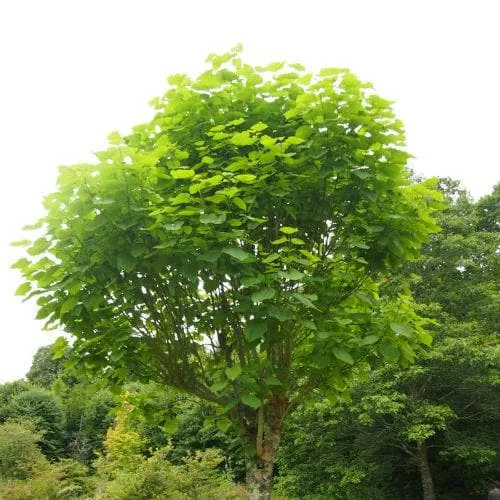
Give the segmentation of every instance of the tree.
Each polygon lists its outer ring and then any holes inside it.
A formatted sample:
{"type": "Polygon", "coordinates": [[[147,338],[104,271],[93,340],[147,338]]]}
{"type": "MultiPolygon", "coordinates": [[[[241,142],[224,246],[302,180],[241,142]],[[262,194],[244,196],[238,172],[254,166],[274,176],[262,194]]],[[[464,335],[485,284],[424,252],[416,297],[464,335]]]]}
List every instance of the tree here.
{"type": "Polygon", "coordinates": [[[437,227],[430,213],[441,205],[429,182],[412,185],[405,167],[404,134],[388,103],[346,69],[325,69],[313,76],[297,64],[276,63],[256,68],[242,62],[236,49],[227,55],[209,57],[211,68],[194,81],[183,74],[169,78],[171,87],[163,97],[152,100],[157,113],[151,122],[134,128],[130,135],[110,134],[110,148],[97,153],[98,163],[61,167],[57,191],[45,198],[46,216],[34,226],[45,234],[27,245],[27,255],[15,264],[27,279],[17,293],[37,297],[38,318],[47,320],[47,327],[59,324],[74,336],[72,363],[83,370],[96,370],[116,384],[131,376],[167,384],[224,407],[223,422],[238,427],[248,453],[247,484],[252,498],[268,498],[274,459],[286,410],[317,387],[332,393],[344,388],[353,371],[364,371],[373,356],[409,364],[421,342],[430,343],[404,286],[384,278],[410,258],[417,257],[421,244],[437,227]]]}
{"type": "Polygon", "coordinates": [[[53,345],[48,346],[43,346],[38,349],[33,358],[32,364],[25,377],[31,382],[42,387],[49,389],[51,385],[57,378],[60,373],[63,369],[67,356],[66,355],[58,359],[54,359],[53,345]]]}
{"type": "Polygon", "coordinates": [[[44,454],[50,458],[56,458],[61,454],[64,448],[65,433],[64,430],[64,409],[60,403],[51,392],[45,389],[34,387],[34,388],[21,392],[10,399],[7,408],[7,417],[13,419],[23,419],[32,421],[37,430],[41,432],[43,437],[40,442],[41,448],[44,454]]]}
{"type": "Polygon", "coordinates": [[[497,190],[474,204],[455,181],[441,179],[440,186],[451,204],[441,217],[442,232],[432,236],[421,258],[409,265],[405,272],[418,274],[413,287],[423,313],[436,321],[433,349],[422,355],[410,369],[402,370],[396,366],[385,366],[374,371],[367,382],[358,383],[351,392],[352,402],[333,408],[320,403],[308,411],[302,410],[290,420],[289,438],[284,441],[279,460],[280,483],[286,492],[302,497],[323,495],[328,498],[396,498],[397,494],[419,495],[418,478],[425,498],[468,498],[485,487],[500,465],[500,451],[496,438],[500,424],[499,364],[497,326],[500,321],[498,303],[499,224],[492,215],[497,190]],[[319,459],[313,463],[304,458],[313,454],[319,459]]]}

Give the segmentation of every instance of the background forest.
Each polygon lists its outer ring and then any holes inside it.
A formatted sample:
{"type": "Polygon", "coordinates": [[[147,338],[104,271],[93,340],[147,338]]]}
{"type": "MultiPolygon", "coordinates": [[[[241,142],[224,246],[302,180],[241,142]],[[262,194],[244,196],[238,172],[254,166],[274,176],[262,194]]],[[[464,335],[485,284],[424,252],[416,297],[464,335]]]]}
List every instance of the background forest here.
{"type": "MultiPolygon", "coordinates": [[[[499,314],[499,272],[500,186],[475,203],[455,180],[442,179],[439,186],[450,204],[439,218],[442,231],[432,236],[419,259],[406,266],[397,278],[409,281],[421,315],[429,319],[433,342],[408,369],[386,362],[349,385],[338,387],[328,400],[320,396],[293,410],[287,417],[274,472],[274,492],[281,498],[354,499],[463,499],[484,498],[492,479],[500,475],[500,383],[498,334],[499,314]]],[[[245,462],[237,432],[212,404],[155,384],[128,383],[118,392],[105,387],[97,380],[89,380],[62,359],[53,359],[54,345],[38,350],[26,379],[0,385],[0,499],[11,500],[70,498],[131,499],[164,498],[244,498],[245,462]]]]}

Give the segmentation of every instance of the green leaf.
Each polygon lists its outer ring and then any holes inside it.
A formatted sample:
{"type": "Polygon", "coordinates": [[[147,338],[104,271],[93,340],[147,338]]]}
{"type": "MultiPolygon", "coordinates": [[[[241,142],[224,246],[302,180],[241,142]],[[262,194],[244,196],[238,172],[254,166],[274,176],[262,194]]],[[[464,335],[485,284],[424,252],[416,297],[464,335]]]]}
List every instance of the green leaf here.
{"type": "Polygon", "coordinates": [[[242,199],[238,197],[233,197],[235,198],[232,198],[234,204],[239,208],[245,211],[247,210],[247,206],[243,199],[242,199]]]}
{"type": "Polygon", "coordinates": [[[225,433],[228,429],[230,427],[231,423],[230,419],[228,417],[224,416],[225,417],[218,418],[216,421],[216,425],[221,431],[225,433]]]}
{"type": "Polygon", "coordinates": [[[383,356],[386,360],[392,363],[397,361],[399,358],[399,350],[394,346],[390,343],[383,343],[379,348],[379,350],[383,356]]]}
{"type": "Polygon", "coordinates": [[[204,156],[201,161],[205,164],[210,165],[214,163],[214,159],[213,158],[208,156],[204,156]]]}
{"type": "Polygon", "coordinates": [[[241,366],[239,365],[234,365],[233,367],[227,368],[225,369],[225,373],[230,380],[233,381],[239,377],[242,372],[241,366]]]}
{"type": "Polygon", "coordinates": [[[345,349],[336,347],[337,348],[333,348],[333,352],[336,357],[340,360],[350,365],[354,365],[354,361],[352,357],[345,349]]]}
{"type": "Polygon", "coordinates": [[[379,336],[375,335],[371,335],[364,337],[359,344],[360,346],[371,345],[377,342],[380,338],[379,336]]]}
{"type": "Polygon", "coordinates": [[[276,290],[272,288],[267,288],[259,290],[253,293],[251,297],[253,302],[257,302],[256,303],[273,298],[276,294],[276,290]]]}
{"type": "Polygon", "coordinates": [[[72,296],[65,300],[61,306],[60,311],[61,315],[66,313],[73,309],[79,301],[80,300],[76,297],[72,296]]]}
{"type": "Polygon", "coordinates": [[[268,312],[269,315],[274,317],[278,319],[280,321],[286,321],[294,319],[295,316],[293,312],[287,308],[283,306],[277,305],[272,305],[267,308],[268,312]]]}
{"type": "Polygon", "coordinates": [[[255,395],[253,394],[242,394],[240,398],[241,401],[248,406],[252,407],[250,408],[258,409],[262,404],[261,400],[255,395]]]}
{"type": "Polygon", "coordinates": [[[292,280],[296,281],[302,279],[305,275],[301,272],[295,269],[289,269],[291,270],[283,271],[278,273],[280,277],[290,280],[292,280]]]}
{"type": "Polygon", "coordinates": [[[178,419],[176,417],[172,417],[165,420],[161,426],[164,431],[168,434],[173,434],[178,429],[179,423],[178,419]]]}
{"type": "Polygon", "coordinates": [[[285,236],[276,240],[272,241],[271,242],[272,245],[278,245],[284,243],[286,243],[288,241],[286,237],[285,236]]]}
{"type": "Polygon", "coordinates": [[[295,245],[304,245],[305,243],[306,242],[301,239],[293,237],[293,238],[290,239],[291,243],[295,245]]]}
{"type": "Polygon", "coordinates": [[[249,131],[243,131],[245,132],[240,132],[236,133],[231,137],[230,142],[235,145],[240,146],[245,146],[252,145],[257,141],[257,137],[251,137],[249,131]]]}
{"type": "Polygon", "coordinates": [[[213,384],[210,388],[211,391],[215,393],[217,393],[221,391],[228,385],[228,381],[226,380],[222,380],[224,381],[218,381],[213,384]]]}
{"type": "Polygon", "coordinates": [[[283,385],[280,380],[273,376],[271,376],[264,379],[264,383],[269,386],[281,386],[283,385]]]}
{"type": "Polygon", "coordinates": [[[226,214],[219,214],[221,215],[213,214],[202,214],[200,217],[200,222],[203,224],[221,224],[225,222],[226,220],[226,214]]]}
{"type": "Polygon", "coordinates": [[[239,174],[234,177],[237,181],[245,183],[253,183],[256,179],[257,178],[256,175],[250,174],[239,174]]]}
{"type": "Polygon", "coordinates": [[[412,337],[412,329],[406,325],[397,323],[390,323],[390,327],[392,331],[398,335],[400,335],[408,338],[412,337]]]}
{"type": "Polygon", "coordinates": [[[250,129],[254,132],[259,132],[265,130],[269,126],[262,122],[259,122],[250,127],[250,129]]]}
{"type": "Polygon", "coordinates": [[[31,283],[29,282],[25,282],[18,287],[15,292],[15,295],[22,296],[24,296],[25,295],[31,291],[31,283]]]}
{"type": "Polygon", "coordinates": [[[431,345],[433,341],[433,337],[428,333],[424,331],[419,331],[418,334],[419,341],[428,346],[430,346],[431,345]]]}
{"type": "Polygon", "coordinates": [[[285,234],[290,235],[298,232],[298,229],[294,227],[292,227],[284,226],[279,229],[279,231],[285,234]]]}
{"type": "Polygon", "coordinates": [[[180,169],[176,170],[171,170],[170,172],[171,176],[175,179],[188,179],[194,176],[195,175],[195,171],[191,169],[180,169]]]}
{"type": "Polygon", "coordinates": [[[255,257],[251,254],[239,247],[224,247],[226,248],[222,249],[222,253],[229,255],[235,259],[242,262],[248,262],[254,260],[255,257]]]}
{"type": "Polygon", "coordinates": [[[255,321],[250,323],[246,326],[245,333],[246,338],[249,342],[253,342],[258,339],[262,338],[267,330],[267,323],[264,321],[255,321]]]}
{"type": "Polygon", "coordinates": [[[299,292],[294,292],[292,295],[293,297],[304,305],[309,308],[313,308],[314,309],[319,310],[307,296],[299,292]]]}
{"type": "Polygon", "coordinates": [[[54,360],[61,359],[65,354],[68,347],[68,343],[67,339],[61,336],[55,340],[55,341],[52,346],[53,358],[54,360]]]}

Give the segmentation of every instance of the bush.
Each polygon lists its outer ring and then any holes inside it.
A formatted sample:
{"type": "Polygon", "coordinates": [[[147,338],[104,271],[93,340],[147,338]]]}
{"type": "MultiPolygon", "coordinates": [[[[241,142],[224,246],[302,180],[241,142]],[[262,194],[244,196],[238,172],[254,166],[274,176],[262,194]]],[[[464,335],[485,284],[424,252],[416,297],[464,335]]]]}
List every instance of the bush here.
{"type": "Polygon", "coordinates": [[[173,465],[167,460],[167,455],[171,450],[169,446],[154,452],[150,458],[143,457],[134,471],[117,470],[114,479],[104,484],[101,499],[106,500],[166,499],[189,499],[222,498],[226,499],[247,497],[242,489],[236,486],[226,477],[217,470],[218,466],[224,459],[218,450],[206,450],[186,459],[182,465],[173,465]]]}
{"type": "Polygon", "coordinates": [[[38,470],[49,465],[39,448],[38,443],[41,438],[41,434],[35,431],[33,425],[29,422],[18,422],[8,421],[0,425],[0,480],[3,481],[7,480],[26,479],[31,476],[34,470],[38,470]]]}
{"type": "Polygon", "coordinates": [[[18,480],[8,481],[0,484],[0,498],[3,500],[56,500],[83,498],[90,498],[92,493],[91,488],[91,484],[87,475],[87,468],[81,464],[73,460],[64,460],[54,464],[46,463],[44,467],[34,471],[31,478],[24,481],[18,480]]]}

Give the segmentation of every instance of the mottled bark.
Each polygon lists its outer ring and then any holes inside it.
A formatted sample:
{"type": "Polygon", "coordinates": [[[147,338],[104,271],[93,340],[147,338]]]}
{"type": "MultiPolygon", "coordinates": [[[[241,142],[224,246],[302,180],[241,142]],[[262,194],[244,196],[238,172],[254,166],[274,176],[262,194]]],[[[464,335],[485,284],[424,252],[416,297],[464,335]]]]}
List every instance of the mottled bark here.
{"type": "Polygon", "coordinates": [[[423,494],[423,500],[436,500],[434,489],[433,481],[428,460],[426,444],[423,442],[417,442],[416,456],[417,464],[419,471],[421,479],[423,494]]]}
{"type": "Polygon", "coordinates": [[[252,432],[247,432],[247,439],[250,445],[255,447],[255,454],[247,458],[246,483],[249,495],[249,500],[269,500],[271,496],[271,488],[275,455],[278,448],[281,437],[281,431],[283,419],[286,408],[286,401],[284,395],[279,395],[274,398],[258,411],[255,417],[255,424],[252,428],[252,432]]]}

